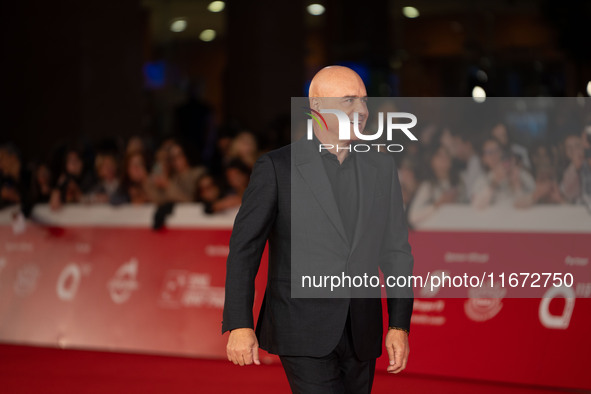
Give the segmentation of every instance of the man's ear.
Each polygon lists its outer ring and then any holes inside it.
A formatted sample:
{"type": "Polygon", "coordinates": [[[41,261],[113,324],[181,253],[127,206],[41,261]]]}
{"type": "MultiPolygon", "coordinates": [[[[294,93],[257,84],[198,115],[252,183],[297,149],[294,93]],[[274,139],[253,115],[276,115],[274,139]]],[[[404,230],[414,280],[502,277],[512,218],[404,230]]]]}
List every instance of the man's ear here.
{"type": "Polygon", "coordinates": [[[319,111],[320,105],[320,99],[316,97],[314,98],[312,98],[311,107],[313,109],[317,111],[319,111]]]}

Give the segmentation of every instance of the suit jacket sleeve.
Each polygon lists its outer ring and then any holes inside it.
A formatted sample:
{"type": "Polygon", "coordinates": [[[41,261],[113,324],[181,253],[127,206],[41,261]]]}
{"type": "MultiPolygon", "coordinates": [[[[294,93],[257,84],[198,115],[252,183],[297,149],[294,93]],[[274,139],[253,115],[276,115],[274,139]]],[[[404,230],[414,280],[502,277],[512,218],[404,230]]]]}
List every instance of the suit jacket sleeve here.
{"type": "Polygon", "coordinates": [[[256,162],[247,188],[243,196],[242,204],[236,218],[231,236],[226,268],[225,297],[222,327],[222,333],[237,328],[254,328],[253,313],[253,307],[255,287],[255,280],[268,236],[275,220],[277,209],[277,184],[274,166],[271,158],[267,155],[263,155],[256,162]]]}
{"type": "MultiPolygon", "coordinates": [[[[408,228],[404,211],[401,188],[396,167],[392,157],[393,174],[392,180],[388,221],[382,244],[380,258],[380,267],[385,276],[407,276],[412,275],[414,262],[408,238],[408,228]]],[[[389,287],[386,285],[389,325],[409,330],[414,299],[412,287],[404,288],[389,287]]]]}

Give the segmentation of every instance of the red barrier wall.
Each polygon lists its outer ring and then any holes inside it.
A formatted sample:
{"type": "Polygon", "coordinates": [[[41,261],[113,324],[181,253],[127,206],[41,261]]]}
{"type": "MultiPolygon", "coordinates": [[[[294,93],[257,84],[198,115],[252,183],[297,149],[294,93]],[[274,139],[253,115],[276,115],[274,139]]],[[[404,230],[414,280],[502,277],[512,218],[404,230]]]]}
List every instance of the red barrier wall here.
{"type": "MultiPolygon", "coordinates": [[[[27,222],[4,220],[0,227],[0,342],[120,351],[175,354],[211,358],[225,358],[225,337],[221,333],[225,265],[232,222],[189,226],[178,225],[171,229],[155,231],[139,226],[77,225],[48,226],[27,222]]],[[[510,293],[503,298],[453,299],[417,298],[413,317],[409,371],[436,375],[576,388],[591,388],[588,359],[591,352],[591,301],[582,293],[586,288],[579,274],[578,298],[572,299],[559,292],[552,298],[510,299],[510,293]]],[[[591,236],[584,233],[525,233],[420,231],[411,233],[417,274],[443,265],[450,257],[473,253],[489,256],[485,263],[492,270],[503,269],[513,262],[527,260],[530,267],[564,266],[567,256],[582,256],[588,260],[591,249],[591,236]]],[[[266,273],[266,254],[257,280],[256,311],[262,299],[266,273]]],[[[451,271],[464,269],[456,263],[449,265],[451,271]]],[[[275,362],[275,356],[264,356],[262,361],[275,362]]],[[[582,264],[571,269],[588,270],[590,266],[582,264]]],[[[384,355],[377,368],[386,369],[384,355]]]]}

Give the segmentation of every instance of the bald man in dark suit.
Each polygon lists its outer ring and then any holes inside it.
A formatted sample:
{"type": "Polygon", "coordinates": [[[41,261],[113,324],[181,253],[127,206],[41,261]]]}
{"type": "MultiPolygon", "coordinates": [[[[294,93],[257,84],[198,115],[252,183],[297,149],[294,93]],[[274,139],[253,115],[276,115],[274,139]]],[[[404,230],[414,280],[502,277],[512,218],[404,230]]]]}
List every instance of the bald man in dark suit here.
{"type": "MultiPolygon", "coordinates": [[[[279,355],[293,393],[371,393],[376,360],[382,353],[383,322],[380,289],[370,289],[361,297],[341,292],[337,297],[293,297],[292,291],[298,284],[298,274],[307,272],[305,267],[318,267],[324,272],[377,275],[379,271],[394,276],[412,274],[413,263],[397,171],[391,155],[374,152],[356,152],[352,149],[319,149],[320,144],[343,147],[356,142],[339,140],[337,116],[325,115],[326,131],[315,126],[313,140],[303,139],[264,155],[257,161],[233,229],[227,263],[226,292],[222,332],[230,331],[227,348],[228,359],[238,365],[259,364],[258,347],[279,355]],[[266,241],[269,241],[269,264],[266,291],[255,332],[253,319],[254,283],[266,241]]],[[[338,109],[357,122],[358,130],[364,129],[368,114],[365,87],[360,77],[351,69],[332,65],[317,72],[310,87],[310,108],[317,112],[327,108],[338,109]]],[[[413,302],[412,289],[395,294],[388,288],[388,331],[384,342],[390,361],[387,372],[398,373],[406,367],[409,351],[408,337],[413,302]]]]}

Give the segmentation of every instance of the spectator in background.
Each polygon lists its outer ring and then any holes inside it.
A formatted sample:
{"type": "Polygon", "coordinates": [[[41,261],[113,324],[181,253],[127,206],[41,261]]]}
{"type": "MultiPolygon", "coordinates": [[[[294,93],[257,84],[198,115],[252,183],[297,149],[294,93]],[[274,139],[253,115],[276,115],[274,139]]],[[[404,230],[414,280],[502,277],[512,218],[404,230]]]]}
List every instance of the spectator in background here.
{"type": "Polygon", "coordinates": [[[460,181],[459,176],[456,172],[452,170],[452,159],[450,153],[443,145],[439,145],[432,154],[429,155],[429,167],[427,179],[421,183],[410,205],[408,215],[409,223],[414,227],[434,214],[442,204],[461,202],[464,194],[463,187],[460,181]]]}
{"type": "Polygon", "coordinates": [[[158,204],[170,202],[189,202],[193,199],[196,181],[194,178],[193,186],[187,186],[188,191],[183,189],[178,185],[178,181],[185,178],[189,178],[192,172],[183,151],[175,141],[166,139],[156,153],[156,161],[153,167],[149,190],[153,190],[151,197],[152,201],[158,204]],[[173,182],[172,178],[176,173],[176,180],[173,182]]]}
{"type": "Polygon", "coordinates": [[[203,203],[210,206],[215,202],[220,199],[222,195],[222,191],[220,185],[212,175],[207,174],[198,179],[197,189],[197,193],[195,197],[195,201],[203,203]]]}
{"type": "Polygon", "coordinates": [[[513,142],[511,140],[509,137],[509,133],[504,123],[499,123],[493,127],[491,133],[493,138],[495,138],[499,142],[502,149],[512,153],[521,163],[523,167],[529,171],[531,171],[532,167],[527,149],[523,146],[513,142]]]}
{"type": "Polygon", "coordinates": [[[125,158],[123,182],[123,189],[127,196],[127,200],[133,204],[141,204],[155,202],[158,197],[158,191],[149,176],[145,156],[141,151],[136,151],[134,152],[129,152],[125,158]]]}
{"type": "Polygon", "coordinates": [[[591,213],[591,124],[588,124],[583,130],[581,137],[582,137],[583,146],[585,150],[583,163],[581,167],[580,173],[581,179],[581,194],[582,202],[586,205],[591,213]]]}
{"type": "Polygon", "coordinates": [[[209,205],[206,205],[206,213],[213,213],[239,207],[242,202],[242,197],[248,185],[250,179],[251,169],[249,166],[239,160],[233,160],[227,167],[225,171],[226,177],[226,181],[228,185],[228,190],[223,197],[209,205]]]}
{"type": "Polygon", "coordinates": [[[132,136],[128,141],[126,147],[126,155],[136,152],[140,152],[145,153],[145,148],[144,143],[141,137],[137,136],[132,136]]]}
{"type": "Polygon", "coordinates": [[[227,162],[238,160],[240,161],[252,169],[259,155],[257,142],[255,137],[250,131],[242,131],[236,135],[230,144],[227,157],[227,162]]]}
{"type": "Polygon", "coordinates": [[[581,181],[580,172],[583,165],[585,152],[582,139],[577,135],[571,135],[565,138],[564,146],[566,158],[568,159],[568,167],[563,171],[562,181],[560,185],[560,190],[566,201],[570,203],[575,203],[579,201],[581,197],[581,181]]]}
{"type": "Polygon", "coordinates": [[[533,172],[536,173],[539,168],[550,166],[557,166],[556,158],[557,152],[550,147],[544,143],[538,143],[533,150],[531,156],[531,160],[533,164],[533,172]]]}
{"type": "Polygon", "coordinates": [[[523,168],[514,155],[509,152],[504,152],[499,142],[492,137],[485,141],[483,146],[482,161],[485,166],[487,173],[483,175],[476,181],[471,201],[474,207],[479,209],[483,209],[493,204],[504,204],[509,203],[515,205],[516,201],[529,195],[535,190],[535,181],[531,175],[523,168]]]}
{"type": "Polygon", "coordinates": [[[461,164],[463,168],[460,172],[460,177],[465,187],[466,196],[469,201],[472,198],[477,180],[485,174],[479,157],[476,150],[476,142],[475,132],[465,131],[453,132],[453,151],[454,156],[461,164]]]}
{"type": "Polygon", "coordinates": [[[173,144],[169,150],[170,167],[171,171],[170,176],[170,182],[180,193],[178,197],[179,201],[183,201],[187,202],[192,201],[195,195],[197,182],[199,178],[206,173],[206,169],[202,166],[192,167],[189,163],[188,159],[182,147],[178,144],[173,144]]]}
{"type": "Polygon", "coordinates": [[[99,153],[95,159],[95,168],[98,180],[84,199],[85,202],[103,204],[108,203],[114,205],[118,205],[127,202],[126,196],[121,187],[118,172],[118,167],[117,160],[114,154],[110,153],[99,153]]]}
{"type": "Polygon", "coordinates": [[[438,141],[434,142],[444,147],[451,155],[453,160],[455,156],[455,142],[454,135],[451,131],[449,127],[445,127],[439,131],[436,135],[438,137],[438,141]]]}
{"type": "Polygon", "coordinates": [[[542,163],[537,166],[535,190],[531,194],[520,196],[522,197],[516,199],[515,206],[519,208],[526,208],[538,203],[545,204],[557,204],[562,203],[565,201],[560,192],[557,180],[555,168],[549,163],[542,163]]]}
{"type": "Polygon", "coordinates": [[[421,129],[420,128],[418,140],[421,141],[421,145],[431,146],[437,143],[437,138],[440,132],[439,127],[434,123],[429,123],[421,129]]]}
{"type": "Polygon", "coordinates": [[[28,196],[31,179],[30,173],[26,170],[22,164],[19,152],[11,143],[0,147],[0,208],[15,204],[26,204],[28,196]]]}
{"type": "Polygon", "coordinates": [[[48,165],[44,163],[39,163],[33,167],[33,180],[31,190],[31,200],[34,204],[37,203],[49,203],[52,189],[52,185],[51,172],[48,165]]]}
{"type": "Polygon", "coordinates": [[[416,161],[413,156],[406,155],[402,160],[398,170],[399,181],[400,181],[403,200],[403,204],[406,210],[414,196],[418,187],[418,182],[416,168],[417,170],[417,165],[416,161]]]}
{"type": "Polygon", "coordinates": [[[157,184],[163,183],[163,179],[167,179],[170,174],[170,159],[169,155],[170,149],[175,143],[173,139],[169,139],[164,141],[158,149],[155,154],[155,162],[152,168],[152,176],[157,184]]]}
{"type": "Polygon", "coordinates": [[[591,148],[591,123],[585,126],[581,134],[581,138],[583,145],[583,147],[587,153],[591,148]]]}
{"type": "Polygon", "coordinates": [[[209,161],[208,167],[209,173],[216,177],[223,177],[225,166],[228,162],[229,151],[234,137],[238,134],[239,126],[231,122],[220,127],[216,134],[215,144],[213,154],[209,161]]]}
{"type": "Polygon", "coordinates": [[[218,181],[214,177],[210,175],[205,175],[199,179],[197,189],[196,202],[212,203],[216,201],[221,198],[222,192],[221,188],[218,181]]]}
{"type": "Polygon", "coordinates": [[[83,195],[89,191],[92,184],[88,172],[85,172],[83,162],[78,151],[74,149],[69,149],[66,153],[64,163],[64,167],[52,191],[50,199],[50,205],[53,210],[60,209],[63,203],[80,203],[83,195]]]}

